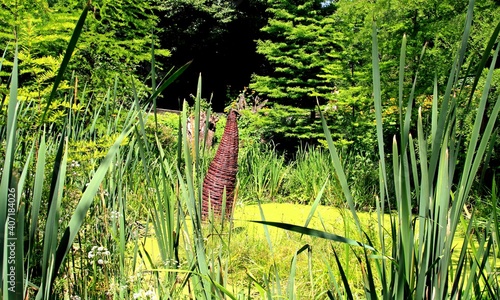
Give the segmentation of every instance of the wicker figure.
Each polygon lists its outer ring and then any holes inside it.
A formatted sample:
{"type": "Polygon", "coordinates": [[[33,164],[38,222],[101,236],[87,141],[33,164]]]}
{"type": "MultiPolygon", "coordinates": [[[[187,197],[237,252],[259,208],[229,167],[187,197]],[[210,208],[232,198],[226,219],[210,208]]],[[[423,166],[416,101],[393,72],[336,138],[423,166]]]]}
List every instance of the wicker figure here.
{"type": "Polygon", "coordinates": [[[236,111],[232,110],[229,114],[221,142],[218,148],[215,156],[209,167],[203,183],[202,212],[203,219],[207,218],[209,214],[210,206],[214,216],[222,216],[224,187],[226,191],[226,205],[225,210],[227,218],[231,216],[234,199],[234,192],[236,180],[239,143],[237,121],[237,115],[236,111]]]}

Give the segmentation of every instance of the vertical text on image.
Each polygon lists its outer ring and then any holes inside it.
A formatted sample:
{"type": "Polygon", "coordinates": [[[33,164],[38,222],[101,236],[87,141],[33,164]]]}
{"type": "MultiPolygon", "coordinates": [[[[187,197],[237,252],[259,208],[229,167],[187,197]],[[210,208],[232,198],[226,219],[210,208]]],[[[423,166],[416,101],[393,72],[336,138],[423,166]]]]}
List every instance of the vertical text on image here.
{"type": "Polygon", "coordinates": [[[8,188],[7,219],[7,230],[8,234],[7,241],[7,254],[8,272],[7,276],[8,292],[15,292],[16,286],[16,268],[15,264],[16,260],[16,217],[16,205],[17,207],[16,198],[16,188],[8,188]]]}

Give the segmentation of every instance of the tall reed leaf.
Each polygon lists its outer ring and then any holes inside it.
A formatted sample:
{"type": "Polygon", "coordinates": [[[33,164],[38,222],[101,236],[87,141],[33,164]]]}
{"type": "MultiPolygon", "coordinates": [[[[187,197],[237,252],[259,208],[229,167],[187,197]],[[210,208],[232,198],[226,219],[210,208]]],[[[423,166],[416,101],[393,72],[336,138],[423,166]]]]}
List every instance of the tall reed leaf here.
{"type": "Polygon", "coordinates": [[[4,299],[10,299],[7,297],[15,297],[18,290],[22,286],[16,280],[19,274],[16,273],[23,270],[16,270],[16,264],[11,260],[16,259],[15,254],[15,248],[19,241],[16,240],[15,225],[18,220],[18,212],[19,204],[18,202],[17,177],[14,173],[14,160],[17,143],[17,138],[16,134],[18,109],[19,105],[17,97],[18,79],[18,47],[16,43],[15,50],[14,61],[11,78],[11,82],[7,116],[6,137],[1,137],[6,139],[6,151],[0,187],[0,264],[2,267],[2,292],[4,299]]]}
{"type": "Polygon", "coordinates": [[[342,189],[348,205],[352,214],[358,231],[361,233],[362,229],[360,221],[358,216],[356,212],[355,205],[348,185],[347,178],[343,169],[338,152],[333,142],[333,140],[325,119],[320,109],[320,115],[322,120],[322,124],[325,135],[327,141],[334,167],[336,173],[342,187],[342,189]]]}
{"type": "Polygon", "coordinates": [[[53,280],[63,261],[69,251],[78,232],[85,218],[87,212],[90,206],[93,202],[94,198],[98,191],[99,187],[105,176],[120,146],[132,130],[131,126],[129,124],[123,132],[122,132],[108,152],[108,153],[93,176],[75,209],[75,211],[71,217],[69,224],[64,233],[58,245],[55,255],[55,263],[52,270],[53,274],[51,278],[52,280],[49,284],[53,285],[53,280]]]}
{"type": "Polygon", "coordinates": [[[62,81],[64,73],[68,65],[72,55],[76,47],[76,45],[81,33],[89,10],[91,5],[91,1],[88,1],[84,8],[82,13],[76,25],[69,43],[59,69],[55,80],[53,86],[51,93],[49,97],[43,114],[41,120],[41,124],[43,124],[51,103],[54,98],[56,97],[56,93],[60,83],[62,81]]]}
{"type": "Polygon", "coordinates": [[[338,242],[341,242],[349,245],[362,247],[371,250],[376,250],[372,246],[347,238],[334,234],[319,230],[309,228],[305,227],[281,222],[261,221],[254,220],[249,222],[252,222],[284,229],[302,234],[316,237],[338,242]]]}

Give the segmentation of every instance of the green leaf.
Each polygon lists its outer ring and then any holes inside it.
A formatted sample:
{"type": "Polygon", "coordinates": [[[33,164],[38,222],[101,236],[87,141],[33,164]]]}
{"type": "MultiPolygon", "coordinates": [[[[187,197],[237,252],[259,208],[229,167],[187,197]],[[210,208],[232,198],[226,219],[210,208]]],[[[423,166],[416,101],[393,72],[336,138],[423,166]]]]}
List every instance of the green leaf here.
{"type": "MultiPolygon", "coordinates": [[[[132,130],[131,128],[123,131],[110,149],[93,176],[75,209],[68,226],[65,231],[59,243],[55,257],[55,264],[54,264],[52,280],[53,280],[70,248],[86,216],[87,212],[94,200],[94,198],[98,191],[99,187],[105,176],[113,160],[113,158],[119,150],[120,145],[132,130]]],[[[53,281],[50,284],[52,287],[53,281]]]]}
{"type": "Polygon", "coordinates": [[[375,251],[375,249],[369,245],[364,244],[360,242],[347,238],[334,234],[323,231],[318,230],[296,225],[286,223],[265,221],[250,220],[249,222],[252,222],[262,224],[279,228],[307,235],[309,236],[321,238],[333,241],[344,243],[350,245],[357,246],[365,248],[369,250],[375,251]]]}
{"type": "Polygon", "coordinates": [[[76,25],[72,36],[68,45],[62,62],[60,67],[56,78],[54,82],[52,90],[47,102],[44,112],[41,118],[41,124],[44,124],[46,116],[53,99],[55,99],[57,90],[62,80],[65,71],[68,65],[77,43],[83,28],[89,10],[91,5],[91,1],[88,1],[84,8],[82,13],[76,25]]]}

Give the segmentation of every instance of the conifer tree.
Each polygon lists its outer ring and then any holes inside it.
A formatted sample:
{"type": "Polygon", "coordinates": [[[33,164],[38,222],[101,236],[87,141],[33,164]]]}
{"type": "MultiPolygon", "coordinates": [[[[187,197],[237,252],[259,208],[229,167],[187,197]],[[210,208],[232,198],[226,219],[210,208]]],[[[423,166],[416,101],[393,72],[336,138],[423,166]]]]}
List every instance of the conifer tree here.
{"type": "MultiPolygon", "coordinates": [[[[270,70],[254,75],[251,88],[279,103],[299,107],[312,107],[316,102],[315,96],[325,105],[326,115],[330,117],[332,132],[339,143],[348,145],[356,142],[355,148],[370,152],[374,141],[372,113],[371,61],[372,29],[374,20],[378,29],[379,53],[384,111],[384,120],[393,127],[387,126],[388,136],[397,131],[398,71],[402,38],[405,34],[407,39],[405,67],[404,90],[409,91],[418,71],[419,80],[415,90],[415,101],[425,109],[430,107],[428,95],[432,94],[433,80],[437,74],[439,88],[444,88],[450,67],[449,63],[459,47],[468,2],[460,1],[428,1],[412,0],[403,2],[394,0],[380,1],[347,0],[329,1],[275,1],[271,0],[270,17],[268,23],[262,30],[265,37],[258,41],[257,52],[266,57],[270,70]],[[425,55],[420,59],[424,45],[426,49],[425,55]]],[[[466,61],[478,61],[473,55],[482,52],[493,29],[489,24],[496,24],[500,17],[500,6],[491,0],[476,3],[475,18],[470,42],[466,54],[466,61]]],[[[402,101],[407,101],[409,95],[405,94],[402,101]]],[[[278,131],[294,131],[282,128],[278,131]]]]}
{"type": "Polygon", "coordinates": [[[292,105],[305,108],[312,108],[316,103],[315,97],[333,89],[333,85],[329,84],[324,80],[317,76],[320,72],[325,63],[326,54],[329,49],[338,48],[334,40],[318,39],[324,29],[326,23],[331,22],[327,17],[332,12],[330,6],[325,7],[322,1],[298,1],[288,0],[286,1],[268,1],[272,4],[268,11],[271,16],[266,26],[262,28],[267,38],[258,41],[257,52],[265,56],[270,66],[270,71],[266,74],[254,75],[250,87],[260,93],[264,94],[268,97],[287,105],[292,105]]]}

